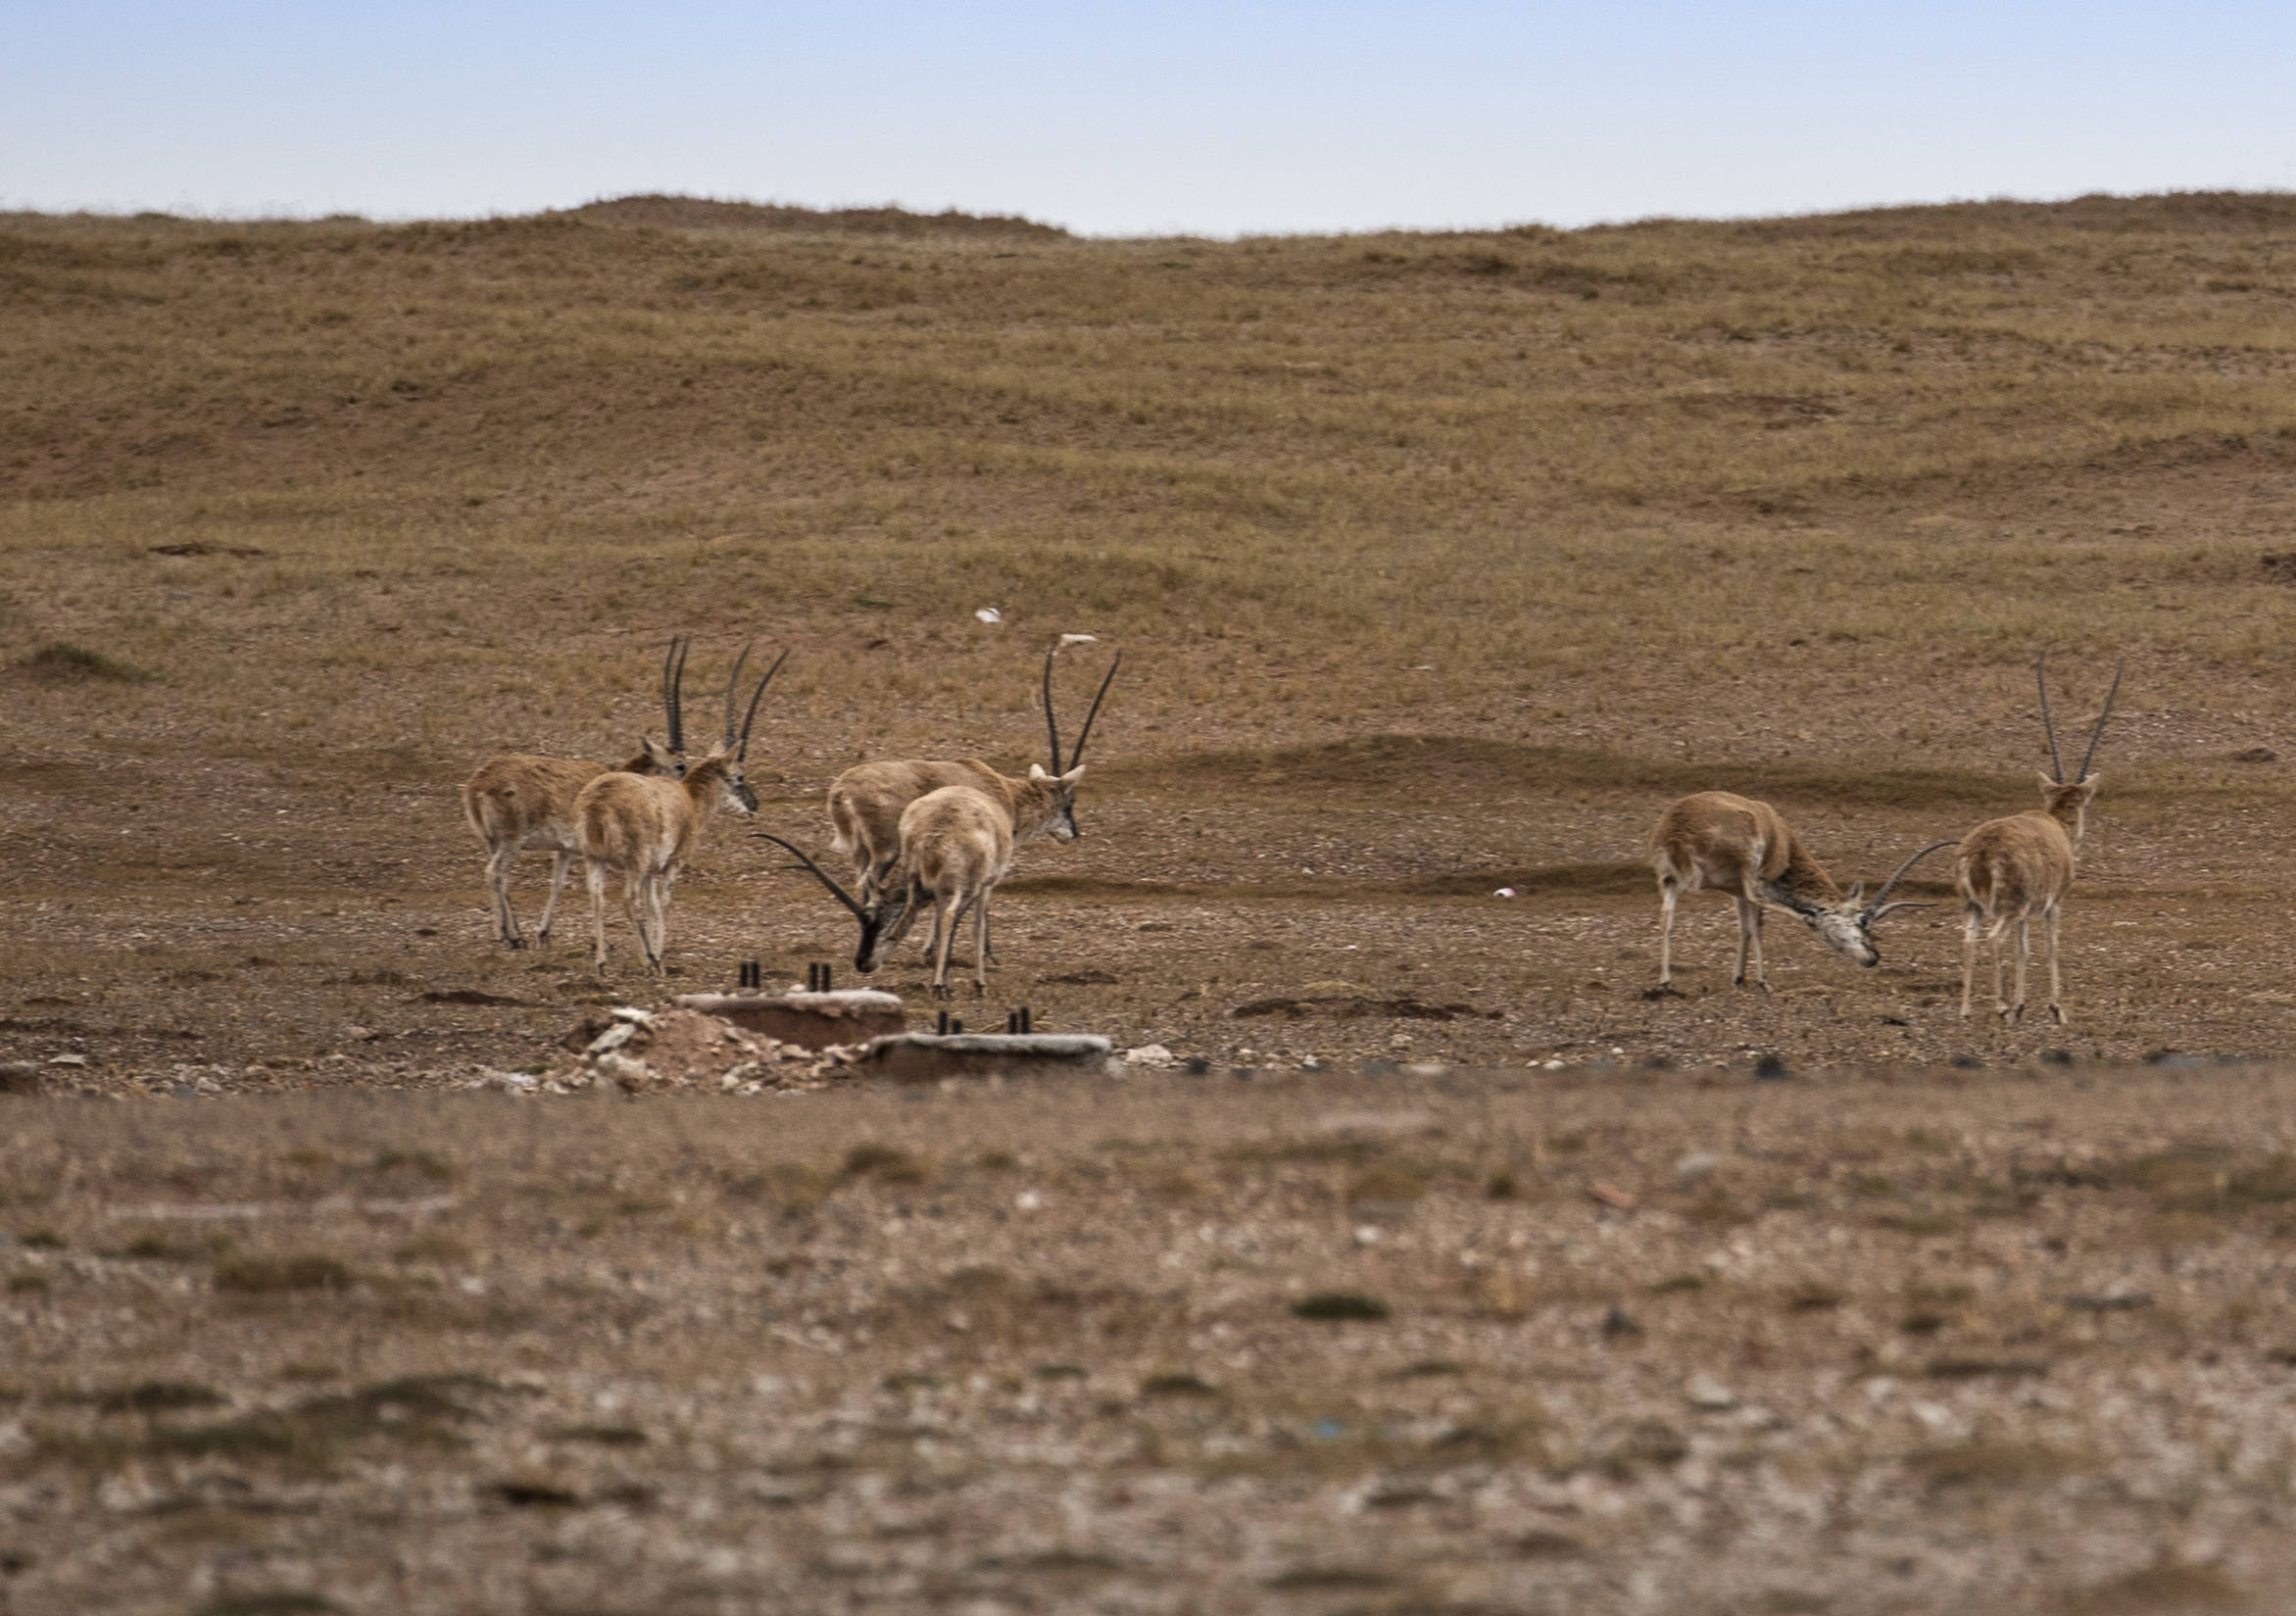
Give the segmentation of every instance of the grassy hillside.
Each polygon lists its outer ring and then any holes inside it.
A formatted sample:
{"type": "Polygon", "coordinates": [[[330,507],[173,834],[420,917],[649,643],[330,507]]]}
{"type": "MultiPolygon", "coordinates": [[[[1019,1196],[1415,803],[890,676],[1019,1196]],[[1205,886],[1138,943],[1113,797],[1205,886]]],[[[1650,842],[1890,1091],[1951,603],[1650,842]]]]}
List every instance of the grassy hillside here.
{"type": "Polygon", "coordinates": [[[792,688],[828,736],[1026,744],[1029,658],[1050,630],[1097,629],[1135,649],[1114,727],[1132,752],[1400,729],[1700,751],[1964,747],[1915,763],[1995,760],[2037,644],[2135,655],[2130,713],[2185,705],[2280,713],[2291,592],[2274,568],[2296,450],[2296,196],[2186,195],[1919,209],[1764,221],[1242,241],[1076,241],[1019,220],[824,216],[648,197],[534,219],[405,225],[0,217],[0,540],[11,560],[0,629],[11,661],[51,641],[83,642],[163,676],[134,706],[229,738],[269,723],[323,723],[332,742],[450,754],[506,741],[586,747],[643,717],[649,643],[675,629],[797,641],[792,688]]]}

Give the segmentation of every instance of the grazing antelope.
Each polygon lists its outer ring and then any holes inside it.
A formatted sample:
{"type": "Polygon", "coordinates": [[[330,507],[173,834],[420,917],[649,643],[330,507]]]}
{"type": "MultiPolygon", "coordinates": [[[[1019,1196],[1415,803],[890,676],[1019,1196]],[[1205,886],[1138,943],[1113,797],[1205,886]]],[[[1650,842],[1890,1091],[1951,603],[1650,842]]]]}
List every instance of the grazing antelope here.
{"type": "Polygon", "coordinates": [[[728,680],[724,738],[720,746],[674,780],[618,773],[601,774],[582,788],[572,808],[576,845],[584,858],[595,926],[594,969],[603,975],[606,965],[605,885],[610,870],[620,878],[624,906],[652,973],[663,975],[667,909],[677,876],[710,817],[719,808],[748,818],[756,809],[757,799],[743,775],[747,749],[759,699],[788,655],[786,650],[758,681],[737,734],[735,719],[738,683],[749,651],[745,648],[728,680]]]}
{"type": "Polygon", "coordinates": [[[513,951],[525,947],[508,895],[511,872],[519,851],[546,848],[554,857],[550,891],[536,932],[537,941],[548,946],[555,907],[569,875],[576,850],[572,809],[576,796],[592,779],[610,771],[679,778],[685,770],[680,696],[687,639],[673,639],[664,661],[662,696],[668,742],[665,747],[642,735],[640,752],[619,764],[529,755],[502,755],[485,759],[461,788],[466,820],[487,845],[491,899],[498,941],[513,951]]]}
{"type": "Polygon", "coordinates": [[[1846,897],[1770,804],[1712,790],[1684,797],[1667,807],[1652,834],[1651,850],[1662,900],[1661,990],[1671,989],[1671,937],[1679,895],[1707,887],[1731,893],[1736,909],[1738,943],[1733,986],[1744,986],[1750,948],[1758,984],[1768,990],[1760,934],[1765,905],[1794,912],[1836,952],[1868,967],[1878,964],[1881,956],[1871,935],[1876,922],[1899,906],[1925,906],[1910,901],[1886,902],[1889,893],[1918,860],[1949,843],[1935,843],[1907,858],[1868,903],[1860,882],[1846,897]]]}
{"type": "Polygon", "coordinates": [[[1043,699],[1050,743],[1050,769],[1033,763],[1026,778],[1006,777],[981,759],[890,761],[859,764],[843,772],[831,785],[827,804],[834,850],[853,858],[856,885],[864,898],[873,891],[900,856],[900,821],[908,805],[930,792],[953,785],[979,790],[1002,806],[1016,847],[1049,830],[1057,842],[1069,843],[1081,835],[1073,816],[1074,791],[1082,772],[1082,755],[1104,697],[1121,661],[1121,653],[1110,662],[1070,756],[1064,761],[1052,700],[1051,677],[1056,646],[1044,662],[1043,699]]]}
{"type": "Polygon", "coordinates": [[[2122,659],[2077,774],[2070,784],[2064,778],[2046,694],[2045,653],[2036,666],[2042,715],[2052,762],[2051,773],[2041,777],[2043,808],[1981,823],[1960,841],[1955,881],[1964,906],[1964,984],[1959,1015],[1966,1020],[1972,1013],[1972,991],[1980,932],[1992,944],[1996,1012],[2007,1022],[2023,1019],[2031,916],[2037,909],[2043,920],[2049,970],[2049,1012],[2058,1024],[2064,1024],[2058,953],[2060,906],[2075,877],[2075,855],[2085,828],[2085,811],[2097,791],[2098,779],[2088,772],[2117,693],[2126,659],[2122,659]],[[2003,996],[2003,942],[2012,925],[2018,934],[2014,1001],[2003,996]]]}
{"type": "Polygon", "coordinates": [[[976,996],[986,994],[989,897],[1011,865],[1014,842],[1005,808],[997,799],[967,785],[937,788],[909,804],[900,816],[898,854],[892,869],[861,898],[855,897],[792,843],[769,833],[753,833],[792,852],[855,917],[861,929],[854,966],[864,975],[874,971],[881,957],[903,939],[928,897],[934,909],[934,996],[948,999],[948,966],[955,929],[969,908],[974,920],[976,996]]]}

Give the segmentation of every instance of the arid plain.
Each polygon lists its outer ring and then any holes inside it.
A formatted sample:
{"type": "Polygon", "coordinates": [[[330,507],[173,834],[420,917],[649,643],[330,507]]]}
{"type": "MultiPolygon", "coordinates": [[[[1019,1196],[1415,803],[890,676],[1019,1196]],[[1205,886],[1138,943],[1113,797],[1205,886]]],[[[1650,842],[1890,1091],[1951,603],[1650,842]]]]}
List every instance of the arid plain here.
{"type": "MultiPolygon", "coordinates": [[[[1457,236],[1085,242],[1013,220],[805,215],[653,198],[479,224],[0,217],[0,677],[8,682],[3,1046],[50,1098],[0,1098],[2,1595],[24,1611],[775,1610],[1823,1611],[2271,1609],[2290,1581],[2291,987],[2285,937],[2296,586],[2296,199],[2200,195],[1457,236]],[[642,976],[616,907],[600,984],[578,883],[549,951],[498,952],[456,783],[493,750],[618,758],[649,728],[663,645],[696,635],[688,714],[705,733],[740,646],[792,650],[752,745],[760,825],[823,848],[822,790],[872,756],[1043,757],[1039,660],[1060,634],[1070,725],[1107,650],[1126,658],[1094,739],[1076,844],[1021,854],[985,1012],[1204,1058],[1076,1091],[530,1100],[455,1091],[484,1070],[539,1067],[586,1011],[851,955],[846,915],[723,820],[676,889],[666,984],[642,976]],[[2067,1025],[1962,1023],[1952,905],[1892,915],[1867,971],[1774,918],[1769,995],[1731,990],[1728,905],[1688,899],[1674,998],[1655,998],[1657,904],[1642,844],[1671,796],[1720,786],[1775,802],[1844,885],[2038,797],[2033,657],[2046,648],[2070,737],[2128,658],[2066,930],[2067,1025]]],[[[532,855],[515,895],[530,923],[548,863],[532,855]]],[[[913,952],[885,980],[920,1001],[913,952]]],[[[1942,856],[1910,892],[1948,898],[1942,856]]]]}

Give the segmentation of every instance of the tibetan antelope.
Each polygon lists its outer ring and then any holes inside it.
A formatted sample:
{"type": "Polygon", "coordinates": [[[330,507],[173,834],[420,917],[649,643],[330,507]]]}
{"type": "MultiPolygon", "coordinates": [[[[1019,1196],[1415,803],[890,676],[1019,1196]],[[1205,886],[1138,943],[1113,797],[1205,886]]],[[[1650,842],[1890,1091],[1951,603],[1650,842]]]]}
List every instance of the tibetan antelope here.
{"type": "Polygon", "coordinates": [[[969,909],[974,921],[976,996],[986,994],[989,897],[1010,866],[1015,843],[1003,804],[970,786],[947,786],[920,796],[904,809],[899,820],[899,850],[892,868],[857,899],[793,844],[766,832],[754,833],[790,851],[855,915],[861,929],[854,966],[864,975],[873,972],[882,956],[902,940],[928,899],[935,914],[933,993],[948,998],[947,971],[955,929],[969,909]]]}
{"type": "Polygon", "coordinates": [[[943,787],[961,786],[979,791],[1001,805],[1015,848],[1049,832],[1059,843],[1074,842],[1081,834],[1074,817],[1074,795],[1083,771],[1082,758],[1090,733],[1121,660],[1121,653],[1110,662],[1072,750],[1064,761],[1052,698],[1053,661],[1059,646],[1046,657],[1042,687],[1050,767],[1033,763],[1025,777],[1005,776],[981,759],[886,761],[856,765],[841,774],[830,787],[827,806],[834,850],[852,858],[858,894],[866,900],[892,868],[900,853],[900,821],[908,805],[943,787]]]}
{"type": "Polygon", "coordinates": [[[2057,1023],[2064,1024],[2058,953],[2060,906],[2075,877],[2075,855],[2085,829],[2085,811],[2097,791],[2098,779],[2088,772],[2117,693],[2125,660],[2121,661],[2077,773],[2070,784],[2064,778],[2046,694],[2045,653],[2036,667],[2042,716],[2052,763],[2051,774],[2041,776],[2043,808],[1986,821],[1962,838],[1957,854],[1956,884],[1964,908],[1964,984],[1959,1015],[1969,1019],[1979,936],[1992,943],[1996,1011],[2005,1021],[2020,1021],[2025,1011],[2030,918],[2037,909],[2043,920],[2049,975],[2048,1010],[2057,1023]],[[2014,1001],[2003,996],[2003,944],[2014,925],[2017,945],[2014,1001]]]}
{"type": "Polygon", "coordinates": [[[728,680],[724,738],[720,746],[674,780],[618,773],[602,774],[583,787],[572,807],[576,845],[584,858],[595,926],[594,969],[603,975],[607,961],[605,887],[610,870],[620,879],[624,906],[651,972],[663,975],[667,909],[677,876],[711,815],[720,808],[748,817],[756,810],[757,798],[744,776],[747,748],[759,699],[788,655],[786,650],[758,681],[737,732],[735,720],[738,683],[749,651],[745,648],[728,680]]]}
{"type": "Polygon", "coordinates": [[[640,751],[619,764],[529,755],[501,755],[485,759],[461,788],[466,820],[485,843],[494,920],[499,943],[513,951],[525,947],[509,896],[511,872],[519,851],[549,849],[554,858],[549,895],[536,931],[537,940],[547,947],[556,906],[570,873],[576,851],[572,808],[576,797],[590,780],[610,771],[679,779],[685,768],[680,696],[687,639],[673,639],[664,661],[662,698],[668,740],[665,747],[642,735],[640,751]]]}
{"type": "Polygon", "coordinates": [[[1920,858],[1951,843],[1937,842],[1907,858],[1868,902],[1859,883],[1846,897],[1770,804],[1711,790],[1681,798],[1666,808],[1652,834],[1651,850],[1662,900],[1660,990],[1672,987],[1671,937],[1679,895],[1707,888],[1731,893],[1737,912],[1737,952],[1733,986],[1744,986],[1750,949],[1758,985],[1768,990],[1760,938],[1764,906],[1777,906],[1796,914],[1834,951],[1870,968],[1881,959],[1871,932],[1878,921],[1895,908],[1920,906],[1908,901],[1886,902],[1889,893],[1920,858]]]}

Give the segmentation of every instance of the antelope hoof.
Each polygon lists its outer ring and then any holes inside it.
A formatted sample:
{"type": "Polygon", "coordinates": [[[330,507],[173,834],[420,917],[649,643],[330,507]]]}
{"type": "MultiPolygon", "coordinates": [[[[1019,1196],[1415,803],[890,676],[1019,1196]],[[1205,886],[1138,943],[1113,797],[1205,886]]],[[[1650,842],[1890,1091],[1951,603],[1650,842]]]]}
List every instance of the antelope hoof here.
{"type": "Polygon", "coordinates": [[[2061,1005],[2053,1004],[2049,1007],[2049,1011],[2055,1023],[2060,1026],[2066,1024],[2066,1017],[2061,1005]]]}
{"type": "Polygon", "coordinates": [[[526,945],[522,939],[514,936],[507,936],[499,939],[508,950],[514,952],[523,950],[526,945]]]}

